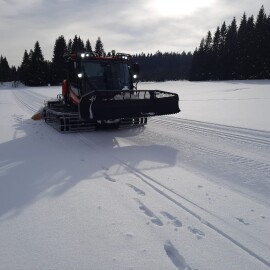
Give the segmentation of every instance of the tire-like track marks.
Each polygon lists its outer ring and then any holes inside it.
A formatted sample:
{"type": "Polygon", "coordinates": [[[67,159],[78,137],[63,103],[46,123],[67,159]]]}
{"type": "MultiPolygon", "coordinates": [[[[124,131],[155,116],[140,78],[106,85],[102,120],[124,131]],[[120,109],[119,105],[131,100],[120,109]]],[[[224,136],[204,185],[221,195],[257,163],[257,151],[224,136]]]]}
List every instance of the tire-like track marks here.
{"type": "MultiPolygon", "coordinates": [[[[202,223],[210,229],[214,231],[251,256],[265,265],[270,267],[270,261],[262,257],[255,252],[238,241],[210,222],[203,218],[195,211],[186,206],[174,197],[178,197],[191,205],[196,208],[204,211],[212,215],[209,211],[203,208],[190,200],[175,192],[171,190],[171,189],[160,183],[156,180],[138,170],[124,161],[113,155],[111,155],[112,158],[117,160],[118,164],[120,164],[136,177],[138,179],[151,188],[160,195],[167,199],[175,205],[179,207],[186,212],[202,223]]],[[[90,147],[95,149],[95,151],[102,151],[101,147],[97,144],[93,142],[88,140],[84,135],[78,135],[79,139],[84,143],[90,147]]]]}
{"type": "Polygon", "coordinates": [[[179,129],[183,129],[200,133],[202,133],[205,135],[211,135],[218,136],[223,138],[236,140],[244,142],[253,143],[270,146],[270,132],[255,130],[240,128],[222,125],[208,123],[191,120],[169,117],[164,116],[157,119],[153,118],[150,120],[161,125],[168,127],[173,127],[179,129]]]}
{"type": "MultiPolygon", "coordinates": [[[[159,182],[126,163],[126,162],[112,155],[110,156],[115,159],[124,167],[138,179],[151,188],[156,192],[201,222],[206,226],[217,233],[248,254],[270,268],[270,261],[262,257],[247,247],[242,244],[210,222],[204,219],[195,211],[184,205],[176,198],[178,197],[190,204],[198,209],[209,212],[193,202],[182,196],[176,193],[169,188],[159,183],[159,182]]],[[[223,137],[229,139],[238,140],[244,142],[253,143],[270,146],[270,137],[268,132],[251,131],[249,135],[245,135],[238,133],[240,129],[235,129],[229,126],[228,130],[224,130],[224,126],[217,125],[213,125],[206,123],[202,123],[194,121],[182,120],[181,122],[177,119],[165,118],[164,120],[158,119],[154,121],[165,126],[188,130],[205,134],[223,137]],[[255,132],[255,136],[251,135],[255,132]]],[[[15,99],[21,108],[31,113],[35,112],[41,105],[44,99],[41,95],[34,94],[29,91],[23,91],[23,94],[18,91],[13,92],[15,99]]],[[[185,263],[179,255],[174,252],[169,242],[164,247],[166,252],[176,265],[181,265],[181,260],[183,265],[185,265],[185,263]]],[[[90,141],[84,135],[78,135],[79,139],[84,143],[97,151],[101,151],[100,146],[90,141]]]]}
{"type": "Polygon", "coordinates": [[[46,96],[41,95],[33,92],[29,90],[20,89],[12,91],[14,98],[17,103],[19,107],[28,113],[32,113],[30,114],[37,112],[44,104],[45,99],[46,101],[46,96]]]}

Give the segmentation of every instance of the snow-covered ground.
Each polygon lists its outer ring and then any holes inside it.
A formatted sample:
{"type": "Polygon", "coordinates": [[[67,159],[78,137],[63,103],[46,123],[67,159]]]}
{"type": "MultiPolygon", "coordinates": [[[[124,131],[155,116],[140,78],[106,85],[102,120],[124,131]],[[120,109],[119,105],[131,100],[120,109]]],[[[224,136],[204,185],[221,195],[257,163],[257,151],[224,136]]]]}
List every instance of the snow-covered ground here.
{"type": "Polygon", "coordinates": [[[152,117],[145,128],[122,130],[107,130],[84,133],[60,134],[42,121],[32,121],[31,117],[43,104],[44,100],[57,95],[61,87],[14,88],[9,84],[0,85],[0,110],[1,122],[0,145],[0,270],[39,269],[122,269],[239,270],[270,269],[270,81],[231,81],[226,82],[173,82],[140,84],[140,89],[158,89],[179,93],[181,113],[172,116],[152,117]]]}

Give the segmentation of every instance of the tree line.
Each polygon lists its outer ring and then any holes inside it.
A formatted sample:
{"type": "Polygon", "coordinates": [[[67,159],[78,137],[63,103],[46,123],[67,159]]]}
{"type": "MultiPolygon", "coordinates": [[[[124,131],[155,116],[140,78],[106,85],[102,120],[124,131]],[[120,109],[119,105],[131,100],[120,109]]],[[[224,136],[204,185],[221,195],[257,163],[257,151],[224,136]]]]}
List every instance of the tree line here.
{"type": "Polygon", "coordinates": [[[170,52],[170,53],[167,52],[163,53],[159,51],[154,54],[144,54],[144,53],[134,56],[134,60],[139,63],[141,72],[140,73],[140,81],[154,81],[177,80],[189,80],[189,72],[191,68],[192,56],[191,52],[186,53],[185,51],[181,53],[170,52]]]}
{"type": "Polygon", "coordinates": [[[206,37],[201,40],[199,47],[195,51],[193,55],[193,59],[190,72],[190,80],[196,81],[205,80],[213,80],[256,79],[270,79],[270,14],[268,17],[265,13],[264,7],[262,6],[255,20],[253,15],[249,17],[244,13],[241,20],[239,28],[234,17],[232,21],[228,27],[224,22],[220,28],[218,26],[213,36],[209,30],[206,37]]]}
{"type": "MultiPolygon", "coordinates": [[[[22,62],[18,69],[12,66],[12,72],[8,65],[6,58],[4,60],[5,71],[1,72],[1,81],[19,80],[26,85],[30,86],[55,85],[61,84],[62,81],[66,78],[67,70],[67,62],[68,58],[71,53],[84,51],[91,52],[99,56],[106,55],[103,43],[99,36],[93,50],[89,39],[85,42],[76,34],[72,41],[71,38],[67,43],[65,38],[62,35],[55,40],[52,60],[50,61],[45,60],[38,40],[34,45],[34,48],[29,51],[25,50],[22,62]],[[15,76],[9,76],[12,74],[15,76]]],[[[140,79],[143,81],[158,81],[171,80],[188,79],[192,57],[192,53],[162,53],[158,51],[156,54],[147,54],[143,53],[134,56],[134,61],[139,63],[141,67],[140,79]]],[[[112,53],[108,52],[108,56],[112,53]]]]}

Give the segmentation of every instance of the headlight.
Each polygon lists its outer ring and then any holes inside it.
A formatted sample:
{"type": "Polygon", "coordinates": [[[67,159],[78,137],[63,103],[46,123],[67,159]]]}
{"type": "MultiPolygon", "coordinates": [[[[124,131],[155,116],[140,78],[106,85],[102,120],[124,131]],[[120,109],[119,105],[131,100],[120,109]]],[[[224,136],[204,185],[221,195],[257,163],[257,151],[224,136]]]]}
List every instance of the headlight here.
{"type": "Polygon", "coordinates": [[[133,76],[134,79],[137,79],[138,77],[137,73],[136,75],[135,73],[133,76]]]}
{"type": "Polygon", "coordinates": [[[79,73],[77,74],[78,78],[82,78],[83,76],[83,74],[81,73],[79,73]]]}

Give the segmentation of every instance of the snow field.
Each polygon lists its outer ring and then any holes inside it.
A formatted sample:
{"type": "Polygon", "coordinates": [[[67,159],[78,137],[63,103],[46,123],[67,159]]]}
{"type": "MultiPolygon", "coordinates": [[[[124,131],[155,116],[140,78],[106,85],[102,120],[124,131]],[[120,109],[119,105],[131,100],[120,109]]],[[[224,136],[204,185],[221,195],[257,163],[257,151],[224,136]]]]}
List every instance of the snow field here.
{"type": "Polygon", "coordinates": [[[269,269],[270,212],[269,208],[270,178],[270,150],[269,99],[269,81],[243,82],[206,83],[174,82],[140,84],[141,89],[157,89],[178,92],[180,99],[181,114],[150,119],[147,127],[138,129],[98,131],[86,133],[60,134],[42,121],[33,121],[29,118],[43,105],[44,99],[55,97],[61,91],[60,87],[20,88],[15,89],[7,84],[0,87],[0,110],[2,127],[0,141],[0,269],[169,269],[203,269],[207,270],[238,269],[269,269]]]}

